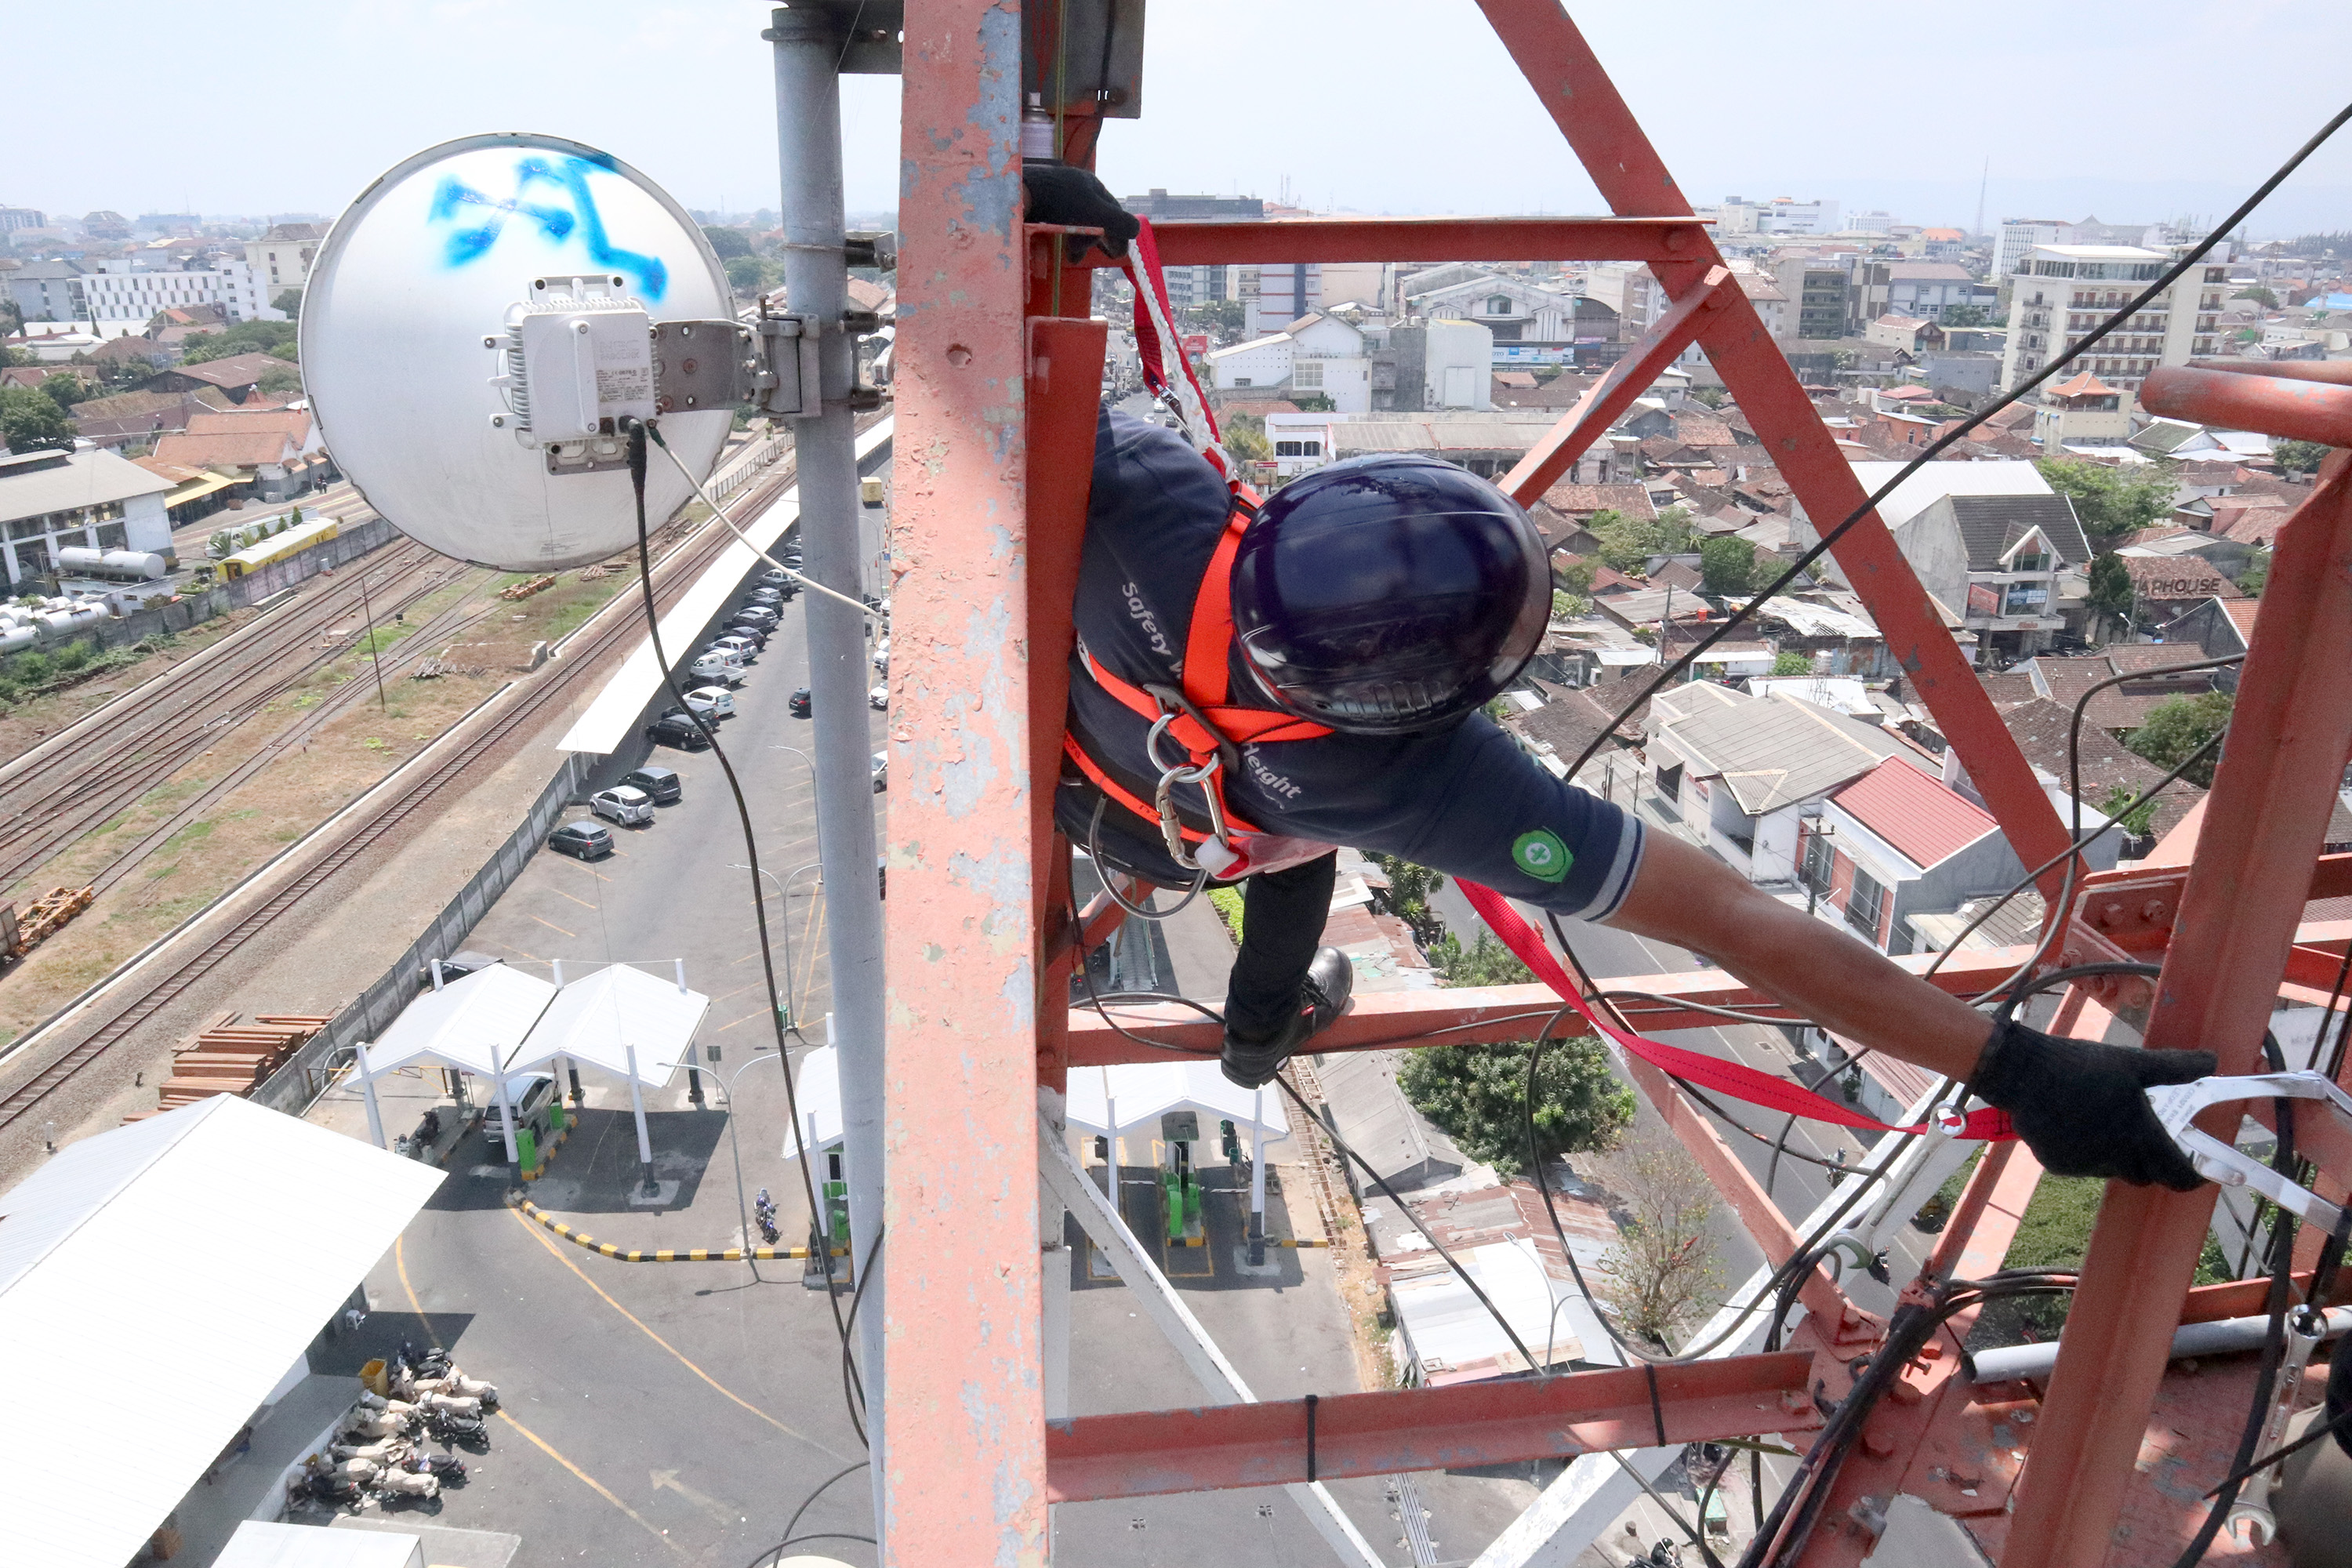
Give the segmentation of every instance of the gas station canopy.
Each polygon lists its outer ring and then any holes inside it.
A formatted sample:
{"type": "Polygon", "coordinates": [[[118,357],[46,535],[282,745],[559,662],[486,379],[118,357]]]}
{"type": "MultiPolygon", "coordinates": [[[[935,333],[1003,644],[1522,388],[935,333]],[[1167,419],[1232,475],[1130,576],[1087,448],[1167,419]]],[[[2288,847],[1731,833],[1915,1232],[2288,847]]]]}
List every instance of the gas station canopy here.
{"type": "Polygon", "coordinates": [[[1067,1075],[1066,1123],[1073,1131],[1124,1136],[1140,1131],[1157,1137],[1164,1114],[1192,1110],[1200,1117],[1205,1136],[1213,1136],[1215,1122],[1231,1120],[1240,1129],[1257,1123],[1265,1141],[1280,1141],[1290,1134],[1280,1091],[1246,1089],[1226,1080],[1215,1058],[1196,1059],[1075,1069],[1067,1075]],[[1114,1106],[1118,1125],[1110,1123],[1114,1106]]]}
{"type": "Polygon", "coordinates": [[[503,963],[496,963],[421,994],[404,1009],[366,1053],[366,1071],[373,1078],[402,1067],[436,1066],[490,1078],[510,1069],[536,1024],[559,993],[553,984],[503,963]]]}
{"type": "MultiPolygon", "coordinates": [[[[661,1089],[675,1076],[710,1004],[707,995],[625,963],[614,963],[563,985],[551,1000],[506,1068],[509,1073],[541,1068],[560,1057],[606,1071],[625,1080],[631,1075],[631,1050],[634,1047],[635,1079],[646,1088],[661,1089]]],[[[494,973],[507,966],[499,964],[480,973],[494,973]]]]}

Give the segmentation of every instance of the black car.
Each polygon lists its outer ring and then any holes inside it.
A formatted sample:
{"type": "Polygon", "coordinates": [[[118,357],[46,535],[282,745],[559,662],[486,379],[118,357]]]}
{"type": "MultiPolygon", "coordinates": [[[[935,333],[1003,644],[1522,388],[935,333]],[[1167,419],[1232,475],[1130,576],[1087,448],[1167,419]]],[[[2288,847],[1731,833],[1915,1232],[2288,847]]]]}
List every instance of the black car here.
{"type": "Polygon", "coordinates": [[[810,688],[803,687],[795,690],[790,699],[789,709],[791,716],[804,719],[812,716],[812,699],[810,688]]]}
{"type": "Polygon", "coordinates": [[[609,857],[615,850],[611,830],[601,823],[582,820],[568,823],[551,835],[548,845],[551,849],[587,862],[609,857]]]}
{"type": "Polygon", "coordinates": [[[668,768],[651,765],[635,770],[625,775],[620,783],[642,791],[657,805],[678,803],[682,796],[682,782],[679,774],[668,768]]]}
{"type": "Polygon", "coordinates": [[[791,574],[781,569],[772,568],[762,574],[760,581],[761,585],[781,592],[795,581],[791,574]]]}
{"type": "Polygon", "coordinates": [[[663,714],[646,728],[646,738],[650,743],[668,746],[689,752],[709,749],[711,742],[708,736],[685,714],[673,710],[663,714]]]}
{"type": "Polygon", "coordinates": [[[746,618],[739,618],[721,629],[720,636],[740,636],[749,639],[762,651],[772,630],[758,622],[746,618]]]}

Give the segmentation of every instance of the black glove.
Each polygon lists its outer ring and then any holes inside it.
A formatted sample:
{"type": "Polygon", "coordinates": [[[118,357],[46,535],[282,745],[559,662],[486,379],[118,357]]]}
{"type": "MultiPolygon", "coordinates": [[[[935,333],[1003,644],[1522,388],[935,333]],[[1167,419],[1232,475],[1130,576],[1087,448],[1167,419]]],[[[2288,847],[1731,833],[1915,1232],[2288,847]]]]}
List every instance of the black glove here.
{"type": "Polygon", "coordinates": [[[2009,1114],[2017,1131],[2047,1172],[2057,1175],[2117,1178],[2141,1184],[2156,1182],[2176,1191],[2190,1191],[2203,1180],[2162,1128],[2143,1092],[2153,1086],[2183,1083],[2214,1073],[2218,1060],[2211,1051],[2146,1050],[2045,1035],[2010,1019],[1998,1020],[1970,1082],[1975,1094],[2009,1114]]]}
{"type": "MultiPolygon", "coordinates": [[[[1125,256],[1129,242],[1139,232],[1137,218],[1126,212],[1092,171],[1062,163],[1024,163],[1023,170],[1028,223],[1100,228],[1104,231],[1102,247],[1113,258],[1125,256]]],[[[1092,242],[1072,240],[1073,258],[1083,254],[1092,242]]]]}

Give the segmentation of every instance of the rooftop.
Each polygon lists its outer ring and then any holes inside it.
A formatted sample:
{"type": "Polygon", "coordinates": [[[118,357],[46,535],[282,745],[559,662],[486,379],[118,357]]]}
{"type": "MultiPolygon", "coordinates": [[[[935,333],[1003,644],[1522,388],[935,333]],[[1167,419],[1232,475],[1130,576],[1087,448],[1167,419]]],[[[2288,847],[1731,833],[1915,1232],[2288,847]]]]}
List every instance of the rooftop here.
{"type": "Polygon", "coordinates": [[[1830,796],[1837,805],[1924,870],[1936,865],[2000,828],[1994,818],[1980,807],[1910,764],[1891,758],[1830,796]]]}
{"type": "MultiPolygon", "coordinates": [[[[1662,726],[1682,750],[1701,760],[1704,767],[1721,776],[1744,813],[1752,816],[1826,795],[1903,751],[1898,743],[1874,727],[1789,697],[1758,698],[1723,690],[1727,700],[1662,726]]],[[[1656,710],[1669,712],[1661,698],[1656,710]]]]}
{"type": "Polygon", "coordinates": [[[1996,570],[2009,552],[2030,533],[2038,531],[2063,562],[2075,565],[2091,560],[2092,553],[2068,497],[2055,494],[2010,495],[1955,495],[1948,499],[1972,570],[1996,570]]]}
{"type": "Polygon", "coordinates": [[[37,451],[0,458],[0,522],[165,493],[173,484],[107,449],[70,452],[37,451]]]}

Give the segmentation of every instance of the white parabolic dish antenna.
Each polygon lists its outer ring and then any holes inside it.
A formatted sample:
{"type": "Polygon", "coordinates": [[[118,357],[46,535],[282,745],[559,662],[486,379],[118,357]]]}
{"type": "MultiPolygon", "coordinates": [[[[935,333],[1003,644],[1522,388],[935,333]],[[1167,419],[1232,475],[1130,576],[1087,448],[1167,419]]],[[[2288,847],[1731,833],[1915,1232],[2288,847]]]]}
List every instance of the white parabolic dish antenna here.
{"type": "MultiPolygon", "coordinates": [[[[508,570],[557,570],[609,558],[635,543],[635,502],[611,418],[592,434],[604,336],[575,324],[591,405],[587,421],[555,429],[544,398],[535,437],[508,376],[510,314],[577,297],[587,310],[640,309],[650,321],[731,321],[731,293],[719,260],[697,226],[670,197],[617,158],[566,139],[498,132],[450,141],[404,160],[376,181],[336,220],[314,263],[300,314],[300,348],[306,386],[332,458],[381,515],[407,535],[448,556],[508,570]]],[[[662,413],[659,426],[672,450],[698,478],[708,475],[732,424],[730,408],[662,413]]],[[[686,479],[656,452],[647,469],[646,518],[656,528],[689,494],[686,479]]],[[[628,343],[645,339],[640,321],[628,343]]]]}

